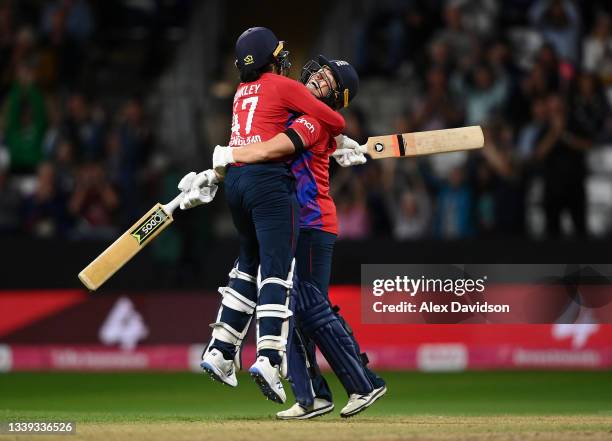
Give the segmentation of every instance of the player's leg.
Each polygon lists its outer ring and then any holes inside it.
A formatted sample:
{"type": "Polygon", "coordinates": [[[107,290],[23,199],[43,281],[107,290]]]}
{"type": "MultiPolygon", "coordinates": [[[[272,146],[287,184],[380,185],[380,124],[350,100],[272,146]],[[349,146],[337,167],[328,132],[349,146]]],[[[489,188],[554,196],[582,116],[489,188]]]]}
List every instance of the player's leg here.
{"type": "MultiPolygon", "coordinates": [[[[333,252],[336,236],[330,233],[315,229],[304,229],[300,231],[299,255],[307,264],[298,266],[298,275],[301,281],[308,281],[318,288],[341,327],[331,325],[327,331],[329,337],[344,341],[353,346],[352,350],[333,352],[331,356],[326,355],[331,349],[318,346],[334,371],[344,372],[339,377],[348,394],[360,396],[360,398],[346,406],[341,415],[346,416],[347,412],[353,415],[366,408],[386,392],[384,380],[367,368],[367,356],[361,353],[359,346],[348,323],[338,313],[339,307],[330,307],[328,292],[333,252]],[[373,386],[369,393],[364,393],[366,387],[364,377],[373,386]],[[351,370],[349,366],[357,366],[356,370],[351,370]]],[[[302,309],[297,320],[302,327],[302,309]]],[[[318,338],[325,344],[328,341],[319,334],[318,338]]],[[[329,309],[325,314],[329,314],[329,309]]]]}
{"type": "MultiPolygon", "coordinates": [[[[288,379],[292,388],[296,402],[293,406],[286,410],[277,413],[277,418],[287,420],[300,420],[313,418],[331,412],[334,408],[331,391],[320,371],[316,358],[316,347],[312,340],[301,333],[300,329],[296,327],[293,332],[293,344],[288,348],[289,374],[288,379]]],[[[299,280],[299,274],[309,277],[307,273],[310,262],[309,254],[311,234],[309,230],[300,231],[296,253],[296,266],[299,280]]]]}
{"type": "Polygon", "coordinates": [[[256,235],[249,214],[242,209],[240,198],[235,188],[238,177],[233,173],[228,173],[225,184],[226,188],[225,193],[234,223],[239,233],[240,243],[240,252],[238,260],[230,272],[228,286],[220,287],[219,291],[223,298],[216,320],[211,326],[213,328],[212,337],[204,352],[201,364],[202,368],[206,371],[215,379],[231,386],[237,386],[235,371],[241,369],[241,360],[240,356],[242,343],[247,332],[257,303],[257,290],[256,277],[259,259],[256,235]]]}
{"type": "MultiPolygon", "coordinates": [[[[325,381],[320,374],[313,371],[318,368],[315,360],[310,359],[304,348],[303,338],[300,334],[299,330],[294,328],[292,335],[292,344],[287,347],[288,369],[289,374],[287,378],[291,385],[297,402],[289,409],[276,413],[277,419],[288,420],[300,420],[309,419],[329,413],[334,410],[334,405],[331,400],[331,396],[315,398],[311,380],[315,378],[319,378],[325,381]]],[[[312,353],[314,355],[314,347],[312,353]]]]}
{"type": "Polygon", "coordinates": [[[350,336],[353,342],[355,349],[360,356],[364,370],[367,376],[375,389],[384,388],[386,384],[383,378],[378,375],[374,372],[368,367],[369,359],[366,353],[361,351],[359,344],[355,337],[351,327],[342,316],[339,312],[341,307],[333,304],[332,309],[342,324],[346,331],[350,336]]]}
{"type": "Polygon", "coordinates": [[[298,205],[295,195],[293,179],[285,165],[250,166],[250,172],[258,184],[245,187],[245,201],[250,208],[259,246],[260,274],[260,283],[257,310],[257,361],[249,370],[265,395],[272,400],[283,403],[286,398],[280,377],[287,377],[287,365],[286,350],[292,322],[292,297],[295,249],[298,233],[298,205]]]}
{"type": "MultiPolygon", "coordinates": [[[[316,348],[313,341],[297,328],[294,332],[294,340],[296,344],[292,345],[289,355],[289,379],[297,403],[302,410],[293,407],[286,411],[276,413],[279,418],[289,418],[302,419],[306,415],[317,416],[315,407],[324,407],[333,408],[331,391],[326,381],[322,375],[316,360],[316,348]],[[315,397],[319,399],[315,404],[315,397]]],[[[295,255],[298,280],[312,281],[311,266],[311,248],[312,230],[301,230],[295,255]]]]}
{"type": "MultiPolygon", "coordinates": [[[[326,296],[329,302],[329,283],[331,275],[331,268],[333,256],[333,249],[335,244],[336,236],[330,233],[324,231],[311,229],[305,229],[300,231],[300,239],[298,242],[298,251],[302,250],[301,237],[307,232],[308,241],[304,245],[304,252],[307,256],[308,266],[304,267],[298,265],[298,269],[302,269],[304,271],[298,271],[299,280],[304,280],[311,281],[326,296]]],[[[341,307],[332,304],[332,310],[350,337],[355,347],[356,351],[360,356],[364,370],[370,381],[375,389],[385,386],[384,380],[367,367],[369,360],[366,353],[362,353],[359,345],[350,326],[339,312],[341,307]]]]}

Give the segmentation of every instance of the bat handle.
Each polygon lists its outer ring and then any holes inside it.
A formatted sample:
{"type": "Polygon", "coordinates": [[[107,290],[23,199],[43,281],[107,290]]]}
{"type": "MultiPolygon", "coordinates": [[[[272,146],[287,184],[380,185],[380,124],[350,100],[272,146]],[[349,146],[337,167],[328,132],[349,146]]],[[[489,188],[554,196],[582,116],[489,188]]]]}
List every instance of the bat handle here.
{"type": "Polygon", "coordinates": [[[183,193],[178,194],[173,200],[163,206],[164,211],[169,214],[171,215],[174,211],[180,204],[181,200],[183,196],[183,193]]]}

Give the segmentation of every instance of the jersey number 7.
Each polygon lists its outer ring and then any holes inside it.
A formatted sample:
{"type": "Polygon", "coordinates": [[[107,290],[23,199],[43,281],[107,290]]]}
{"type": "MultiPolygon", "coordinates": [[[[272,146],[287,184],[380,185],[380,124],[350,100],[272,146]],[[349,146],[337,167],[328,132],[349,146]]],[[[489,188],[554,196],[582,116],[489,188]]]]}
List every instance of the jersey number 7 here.
{"type": "Polygon", "coordinates": [[[254,113],[256,109],[259,98],[258,96],[253,97],[245,98],[242,103],[242,109],[245,110],[248,105],[250,105],[247,118],[245,129],[245,134],[249,134],[251,130],[254,113]]]}

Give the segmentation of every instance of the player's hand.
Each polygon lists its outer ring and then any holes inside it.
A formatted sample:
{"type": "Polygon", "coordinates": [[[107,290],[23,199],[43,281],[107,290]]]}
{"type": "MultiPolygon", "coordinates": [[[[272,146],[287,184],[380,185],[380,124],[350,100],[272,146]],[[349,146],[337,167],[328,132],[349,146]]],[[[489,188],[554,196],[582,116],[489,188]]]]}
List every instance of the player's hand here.
{"type": "Polygon", "coordinates": [[[365,164],[367,162],[367,158],[363,154],[354,152],[353,150],[338,156],[334,155],[334,157],[339,165],[346,167],[365,164]]]}
{"type": "Polygon", "coordinates": [[[332,155],[341,166],[345,167],[364,164],[367,160],[364,155],[367,151],[367,145],[361,145],[356,141],[345,135],[340,135],[335,138],[337,146],[336,150],[332,155]]]}
{"type": "Polygon", "coordinates": [[[213,155],[213,168],[220,176],[224,176],[226,169],[227,165],[235,162],[233,156],[232,147],[226,146],[221,146],[217,145],[214,150],[213,155]]]}
{"type": "Polygon", "coordinates": [[[183,193],[183,196],[180,203],[180,207],[183,211],[197,206],[210,203],[214,198],[218,189],[218,186],[214,184],[211,185],[202,187],[198,186],[194,186],[188,191],[183,193]]]}
{"type": "Polygon", "coordinates": [[[219,176],[213,169],[208,169],[198,174],[191,184],[190,188],[191,187],[202,187],[211,186],[220,182],[219,176]]]}
{"type": "Polygon", "coordinates": [[[363,154],[367,153],[367,145],[361,145],[356,141],[345,135],[340,135],[335,138],[337,146],[337,151],[340,151],[342,154],[349,150],[354,151],[357,153],[363,154]]]}
{"type": "Polygon", "coordinates": [[[355,150],[359,148],[359,143],[351,138],[345,135],[342,135],[342,142],[338,145],[338,149],[342,149],[355,150]]]}
{"type": "Polygon", "coordinates": [[[194,187],[201,187],[210,186],[219,182],[217,174],[213,170],[209,169],[198,174],[191,172],[185,175],[180,181],[178,185],[179,190],[184,193],[188,192],[194,187]]]}
{"type": "Polygon", "coordinates": [[[191,187],[192,184],[197,175],[195,172],[190,172],[184,176],[180,181],[178,185],[178,189],[183,193],[188,192],[191,187]]]}

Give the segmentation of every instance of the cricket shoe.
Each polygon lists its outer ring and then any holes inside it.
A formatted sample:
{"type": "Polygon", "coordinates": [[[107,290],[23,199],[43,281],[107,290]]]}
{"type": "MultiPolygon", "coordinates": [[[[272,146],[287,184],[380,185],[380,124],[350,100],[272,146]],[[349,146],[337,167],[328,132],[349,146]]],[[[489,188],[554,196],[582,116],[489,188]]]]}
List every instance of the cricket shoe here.
{"type": "Polygon", "coordinates": [[[257,384],[264,395],[269,399],[280,404],[286,403],[286,394],[283,385],[281,381],[280,370],[279,366],[272,366],[269,361],[268,357],[263,356],[259,356],[254,364],[250,367],[249,372],[257,384]]]}
{"type": "Polygon", "coordinates": [[[333,411],[335,405],[331,402],[320,398],[315,398],[312,406],[305,407],[296,402],[291,408],[284,411],[278,412],[276,415],[277,419],[284,420],[302,420],[309,419],[324,415],[333,411]]]}
{"type": "Polygon", "coordinates": [[[340,416],[346,418],[353,416],[361,412],[373,404],[377,400],[385,394],[387,390],[386,386],[382,386],[382,387],[374,389],[368,394],[363,395],[359,394],[350,394],[349,400],[347,404],[341,411],[340,416]]]}
{"type": "Polygon", "coordinates": [[[235,372],[235,366],[233,360],[226,360],[221,352],[214,348],[209,351],[206,351],[200,364],[203,370],[209,374],[214,380],[221,382],[232,387],[236,387],[238,384],[237,378],[235,372]]]}

